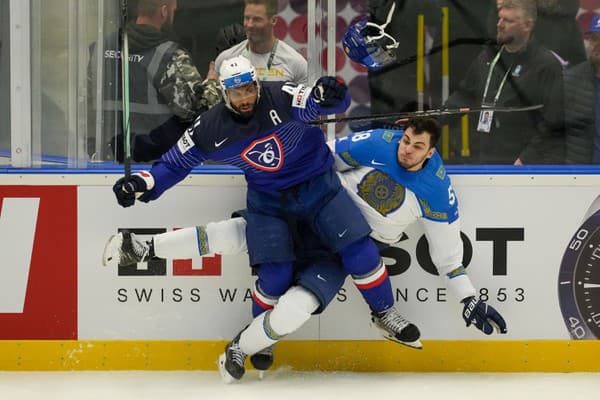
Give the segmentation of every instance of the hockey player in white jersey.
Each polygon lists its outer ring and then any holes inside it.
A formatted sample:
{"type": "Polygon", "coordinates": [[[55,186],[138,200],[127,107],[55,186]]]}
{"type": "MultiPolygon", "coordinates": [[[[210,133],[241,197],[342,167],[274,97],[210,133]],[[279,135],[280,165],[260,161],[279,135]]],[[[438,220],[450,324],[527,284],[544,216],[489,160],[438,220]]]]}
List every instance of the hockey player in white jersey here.
{"type": "MultiPolygon", "coordinates": [[[[382,243],[393,244],[399,241],[408,225],[420,221],[428,240],[431,257],[446,285],[456,299],[463,304],[462,316],[468,326],[472,325],[486,334],[493,334],[494,328],[501,333],[507,333],[505,320],[493,307],[478,299],[475,290],[462,264],[463,248],[460,236],[460,222],[457,199],[440,157],[435,150],[440,128],[433,118],[409,120],[404,131],[378,129],[354,133],[329,144],[336,155],[336,166],[343,184],[373,229],[371,237],[382,243]]],[[[307,285],[300,278],[299,283],[281,296],[274,308],[255,318],[228,346],[219,363],[221,374],[226,382],[240,379],[244,372],[244,363],[247,355],[254,355],[253,365],[257,359],[259,369],[267,369],[272,361],[272,345],[286,335],[296,330],[307,321],[311,314],[326,307],[336,291],[331,288],[314,287],[321,282],[317,280],[307,285]]],[[[115,261],[125,265],[153,256],[164,258],[190,258],[209,253],[236,254],[245,251],[245,222],[243,218],[234,218],[229,220],[157,235],[148,244],[136,239],[133,234],[127,236],[124,244],[122,233],[109,239],[105,253],[104,264],[115,261]]]]}

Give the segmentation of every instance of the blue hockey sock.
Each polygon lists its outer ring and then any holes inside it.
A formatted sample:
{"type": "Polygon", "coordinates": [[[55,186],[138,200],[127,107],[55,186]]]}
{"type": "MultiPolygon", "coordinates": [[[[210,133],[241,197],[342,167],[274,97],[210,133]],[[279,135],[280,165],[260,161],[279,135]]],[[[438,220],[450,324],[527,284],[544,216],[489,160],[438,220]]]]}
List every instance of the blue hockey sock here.
{"type": "Polygon", "coordinates": [[[390,280],[385,266],[382,262],[378,267],[366,276],[352,276],[355,285],[361,293],[366,302],[368,303],[372,311],[379,313],[393,306],[394,302],[393,294],[390,280]]]}
{"type": "Polygon", "coordinates": [[[255,318],[259,315],[268,310],[273,308],[273,306],[265,306],[265,304],[262,304],[257,301],[255,297],[253,297],[252,308],[252,314],[253,318],[255,318]]]}
{"type": "Polygon", "coordinates": [[[373,312],[381,312],[393,306],[394,302],[393,294],[387,270],[380,256],[377,248],[375,244],[368,236],[342,249],[339,253],[342,257],[345,269],[352,277],[355,284],[370,307],[373,312]]]}

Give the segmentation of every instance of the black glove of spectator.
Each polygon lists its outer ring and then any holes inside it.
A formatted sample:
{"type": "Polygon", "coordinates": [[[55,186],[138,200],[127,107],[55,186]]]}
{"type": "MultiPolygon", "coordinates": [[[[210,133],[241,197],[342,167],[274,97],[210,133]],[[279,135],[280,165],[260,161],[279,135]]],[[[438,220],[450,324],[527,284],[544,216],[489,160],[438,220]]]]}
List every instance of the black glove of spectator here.
{"type": "Polygon", "coordinates": [[[130,207],[135,203],[136,197],[136,193],[142,192],[143,193],[138,199],[144,202],[148,202],[150,197],[151,191],[148,190],[146,181],[137,173],[131,175],[128,177],[123,177],[117,180],[113,187],[113,191],[116,196],[118,204],[124,207],[130,207]]]}
{"type": "MultiPolygon", "coordinates": [[[[156,127],[148,134],[137,134],[133,135],[131,143],[132,159],[134,162],[143,163],[151,162],[158,159],[176,143],[191,123],[182,121],[178,117],[173,116],[157,127],[156,127]]],[[[116,136],[113,136],[108,145],[110,154],[114,154],[115,158],[119,163],[123,163],[124,159],[123,145],[124,135],[120,134],[116,136]]]]}
{"type": "Polygon", "coordinates": [[[223,51],[230,48],[237,44],[246,39],[246,33],[243,26],[239,23],[233,23],[222,28],[218,31],[215,39],[216,53],[218,55],[223,51]]]}
{"type": "Polygon", "coordinates": [[[471,296],[464,299],[462,302],[464,306],[462,315],[467,327],[473,324],[478,329],[488,335],[493,333],[494,327],[500,333],[507,333],[507,329],[505,320],[496,309],[475,297],[471,296]]]}
{"type": "Polygon", "coordinates": [[[318,79],[315,84],[311,93],[316,102],[320,104],[323,107],[332,107],[337,105],[344,100],[347,90],[347,86],[343,81],[331,76],[325,76],[318,79]]]}

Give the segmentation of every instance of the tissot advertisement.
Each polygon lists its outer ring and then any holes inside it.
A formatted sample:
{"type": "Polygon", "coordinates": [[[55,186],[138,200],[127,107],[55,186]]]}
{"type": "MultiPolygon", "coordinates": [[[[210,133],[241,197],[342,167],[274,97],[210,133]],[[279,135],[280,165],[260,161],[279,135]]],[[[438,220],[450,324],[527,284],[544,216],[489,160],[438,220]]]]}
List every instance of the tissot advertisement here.
{"type": "MultiPolygon", "coordinates": [[[[227,340],[250,321],[253,277],[246,255],[214,255],[188,260],[156,260],[131,266],[101,266],[103,248],[109,236],[127,229],[146,239],[156,234],[229,218],[232,212],[244,207],[244,185],[212,185],[182,185],[170,191],[157,201],[124,209],[116,204],[109,186],[99,185],[59,186],[1,186],[0,245],[7,263],[2,264],[0,319],[6,327],[1,334],[3,339],[24,339],[137,340],[227,340]]],[[[503,313],[508,325],[508,335],[488,337],[472,328],[467,329],[461,316],[462,306],[446,287],[444,279],[438,275],[429,255],[427,241],[420,226],[416,224],[408,229],[402,241],[383,252],[398,310],[419,326],[424,340],[537,340],[596,339],[600,334],[600,274],[598,270],[600,214],[597,205],[598,189],[591,185],[567,186],[507,184],[499,185],[463,184],[460,178],[452,178],[459,201],[464,252],[463,263],[480,297],[503,313]]],[[[324,314],[313,318],[290,339],[359,340],[382,340],[370,323],[370,311],[351,281],[348,279],[324,314]]]]}

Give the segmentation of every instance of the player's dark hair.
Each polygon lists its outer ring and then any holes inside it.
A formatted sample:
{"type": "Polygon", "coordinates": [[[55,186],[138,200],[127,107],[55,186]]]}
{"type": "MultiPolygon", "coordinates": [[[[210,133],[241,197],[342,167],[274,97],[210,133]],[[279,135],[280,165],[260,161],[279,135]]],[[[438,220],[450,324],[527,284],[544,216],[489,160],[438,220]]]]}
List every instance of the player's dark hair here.
{"type": "Polygon", "coordinates": [[[440,127],[439,123],[435,118],[427,117],[423,117],[419,118],[413,118],[408,121],[404,129],[412,128],[415,134],[429,133],[430,137],[430,144],[432,148],[436,146],[440,136],[440,127]]]}

